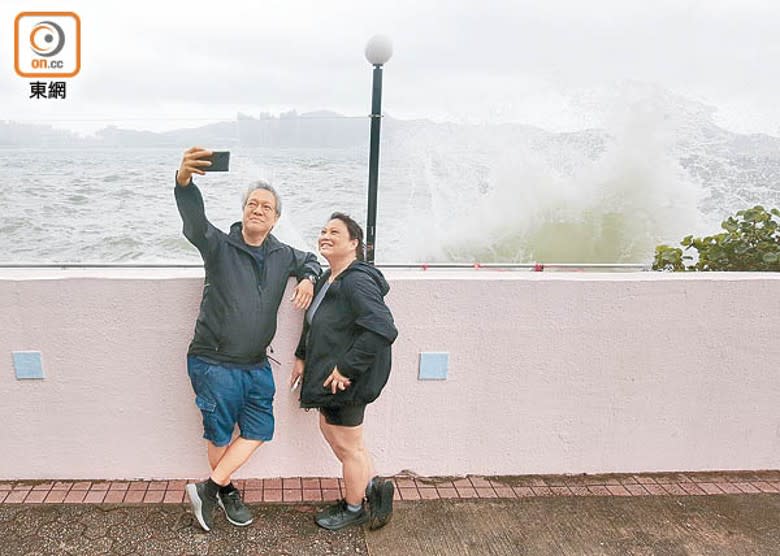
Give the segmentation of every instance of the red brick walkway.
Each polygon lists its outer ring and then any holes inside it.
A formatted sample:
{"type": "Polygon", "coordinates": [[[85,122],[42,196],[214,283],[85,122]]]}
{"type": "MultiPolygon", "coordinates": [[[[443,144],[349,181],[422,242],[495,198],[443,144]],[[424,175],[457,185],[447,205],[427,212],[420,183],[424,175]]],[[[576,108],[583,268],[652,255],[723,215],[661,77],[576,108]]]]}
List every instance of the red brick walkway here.
{"type": "MultiPolygon", "coordinates": [[[[511,498],[557,496],[646,496],[780,493],[780,470],[771,471],[584,475],[551,475],[449,478],[394,476],[397,500],[412,500],[488,498],[511,498]]],[[[183,503],[186,480],[138,481],[24,481],[0,481],[0,504],[134,504],[183,503]]],[[[286,478],[238,480],[234,482],[248,503],[298,503],[336,500],[344,495],[343,481],[335,478],[297,478],[286,478]]]]}

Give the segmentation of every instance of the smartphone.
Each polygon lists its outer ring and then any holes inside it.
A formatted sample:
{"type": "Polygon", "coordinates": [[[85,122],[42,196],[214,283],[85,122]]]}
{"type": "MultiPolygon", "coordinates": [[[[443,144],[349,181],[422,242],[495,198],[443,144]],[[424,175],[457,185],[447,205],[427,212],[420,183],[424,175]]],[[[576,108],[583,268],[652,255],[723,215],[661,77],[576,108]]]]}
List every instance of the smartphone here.
{"type": "Polygon", "coordinates": [[[211,166],[202,168],[204,172],[225,172],[229,170],[230,151],[213,151],[212,156],[203,158],[203,160],[208,160],[212,162],[211,166]]]}

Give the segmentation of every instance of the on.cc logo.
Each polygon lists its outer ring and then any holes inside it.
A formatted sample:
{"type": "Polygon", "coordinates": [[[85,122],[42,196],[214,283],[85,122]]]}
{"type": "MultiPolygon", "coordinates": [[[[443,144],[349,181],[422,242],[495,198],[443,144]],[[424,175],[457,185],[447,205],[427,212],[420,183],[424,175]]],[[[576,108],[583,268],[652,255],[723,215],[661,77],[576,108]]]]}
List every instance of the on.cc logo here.
{"type": "Polygon", "coordinates": [[[51,57],[56,55],[61,51],[65,44],[65,35],[61,27],[53,21],[42,21],[35,25],[30,34],[30,44],[33,51],[38,55],[44,57],[51,57]]]}
{"type": "Polygon", "coordinates": [[[14,64],[17,75],[24,78],[68,78],[79,74],[81,62],[81,21],[75,12],[41,12],[21,12],[16,17],[14,25],[14,64]]]}

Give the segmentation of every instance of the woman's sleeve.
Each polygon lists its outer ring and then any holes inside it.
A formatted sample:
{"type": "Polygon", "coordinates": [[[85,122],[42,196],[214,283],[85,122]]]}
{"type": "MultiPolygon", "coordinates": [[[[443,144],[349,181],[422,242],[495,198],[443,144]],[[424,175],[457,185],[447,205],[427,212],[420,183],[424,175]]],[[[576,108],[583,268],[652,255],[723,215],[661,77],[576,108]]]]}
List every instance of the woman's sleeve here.
{"type": "Polygon", "coordinates": [[[379,287],[374,280],[363,274],[357,274],[346,283],[345,294],[355,318],[355,324],[358,331],[351,346],[336,362],[340,373],[349,378],[356,378],[370,368],[377,354],[392,343],[396,338],[398,333],[394,323],[392,315],[385,303],[379,287]]]}
{"type": "Polygon", "coordinates": [[[340,373],[345,377],[353,379],[358,377],[367,371],[372,366],[377,354],[381,350],[390,345],[390,342],[385,337],[370,331],[364,329],[358,335],[348,351],[337,361],[337,366],[340,373]]]}

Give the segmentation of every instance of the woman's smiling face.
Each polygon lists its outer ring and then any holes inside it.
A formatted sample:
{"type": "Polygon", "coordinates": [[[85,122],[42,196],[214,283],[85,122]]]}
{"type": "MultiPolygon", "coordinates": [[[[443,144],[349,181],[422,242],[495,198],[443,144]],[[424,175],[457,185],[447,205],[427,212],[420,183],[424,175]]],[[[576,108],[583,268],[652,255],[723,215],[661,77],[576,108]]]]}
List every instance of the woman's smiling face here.
{"type": "Polygon", "coordinates": [[[356,257],[356,249],[358,245],[358,239],[351,239],[346,225],[342,220],[333,218],[321,230],[318,242],[319,251],[329,262],[332,260],[339,260],[351,257],[356,257]]]}

